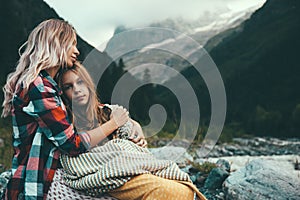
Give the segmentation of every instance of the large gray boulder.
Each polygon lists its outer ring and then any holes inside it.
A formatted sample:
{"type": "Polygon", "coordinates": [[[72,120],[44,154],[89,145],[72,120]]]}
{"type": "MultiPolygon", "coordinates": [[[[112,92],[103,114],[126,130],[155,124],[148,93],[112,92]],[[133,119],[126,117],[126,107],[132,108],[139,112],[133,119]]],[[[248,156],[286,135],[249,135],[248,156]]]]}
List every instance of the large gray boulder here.
{"type": "Polygon", "coordinates": [[[240,168],[240,169],[234,172],[225,180],[224,184],[224,188],[226,192],[226,199],[236,199],[240,200],[257,199],[263,200],[266,199],[286,200],[287,199],[292,200],[296,200],[300,199],[300,171],[296,171],[293,166],[292,162],[285,162],[269,159],[271,160],[256,159],[247,164],[244,168],[240,168]]]}
{"type": "Polygon", "coordinates": [[[184,167],[190,163],[193,162],[193,157],[187,152],[186,148],[181,147],[169,146],[163,146],[165,147],[153,148],[149,148],[150,151],[156,158],[166,160],[171,160],[177,163],[180,167],[184,167]]]}

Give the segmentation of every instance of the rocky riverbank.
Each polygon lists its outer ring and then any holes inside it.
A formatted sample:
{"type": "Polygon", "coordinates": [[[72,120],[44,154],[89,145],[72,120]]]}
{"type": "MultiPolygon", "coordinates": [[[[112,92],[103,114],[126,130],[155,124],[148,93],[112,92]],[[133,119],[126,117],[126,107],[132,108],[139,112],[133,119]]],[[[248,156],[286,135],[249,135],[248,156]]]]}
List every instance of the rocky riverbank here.
{"type": "MultiPolygon", "coordinates": [[[[169,158],[177,162],[190,176],[201,192],[205,194],[208,199],[217,200],[269,199],[300,199],[300,168],[299,164],[300,158],[300,139],[288,139],[266,138],[255,137],[250,139],[240,138],[235,138],[232,143],[217,144],[206,158],[202,158],[198,156],[201,145],[191,145],[187,150],[187,142],[181,141],[175,142],[176,147],[167,146],[153,149],[153,153],[158,157],[164,159],[169,158]]],[[[168,144],[168,140],[158,141],[162,146],[168,144]]]]}
{"type": "MultiPolygon", "coordinates": [[[[250,139],[239,138],[235,138],[232,143],[227,143],[217,144],[209,154],[204,158],[198,156],[201,145],[195,144],[189,145],[188,141],[180,141],[172,142],[173,146],[168,145],[171,140],[160,140],[155,142],[161,147],[149,148],[155,156],[161,159],[169,159],[175,161],[179,165],[181,169],[189,174],[191,179],[201,192],[210,200],[222,200],[275,199],[300,199],[300,168],[299,164],[300,158],[300,139],[292,139],[262,138],[255,137],[250,139]]],[[[4,179],[0,177],[0,190],[4,179]]],[[[3,177],[8,174],[2,174],[3,177]]]]}

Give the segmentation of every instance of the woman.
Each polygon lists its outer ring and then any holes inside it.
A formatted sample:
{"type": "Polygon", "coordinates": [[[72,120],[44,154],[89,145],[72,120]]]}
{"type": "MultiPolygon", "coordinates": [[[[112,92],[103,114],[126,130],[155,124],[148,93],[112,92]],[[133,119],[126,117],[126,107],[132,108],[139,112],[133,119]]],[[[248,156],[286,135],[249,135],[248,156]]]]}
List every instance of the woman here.
{"type": "Polygon", "coordinates": [[[127,111],[119,107],[112,112],[111,119],[106,123],[90,131],[79,133],[74,129],[72,124],[69,119],[63,102],[60,97],[61,91],[54,79],[60,69],[71,67],[77,59],[79,52],[76,46],[76,33],[73,27],[65,21],[54,19],[50,19],[39,24],[30,34],[26,43],[26,48],[20,58],[15,71],[8,75],[7,82],[4,87],[3,118],[12,114],[13,134],[13,141],[14,153],[12,163],[12,179],[9,181],[6,193],[6,199],[45,199],[54,176],[59,166],[59,158],[61,154],[67,154],[71,156],[77,155],[96,145],[129,119],[127,111]]]}
{"type": "MultiPolygon", "coordinates": [[[[62,156],[61,161],[65,172],[66,184],[78,190],[84,190],[93,196],[101,195],[101,193],[108,193],[112,196],[121,199],[194,199],[194,191],[200,199],[206,199],[190,181],[189,176],[181,171],[175,163],[171,161],[161,160],[156,159],[147,149],[143,148],[147,144],[139,124],[135,121],[130,119],[133,125],[132,130],[123,130],[127,123],[119,129],[119,138],[123,138],[124,131],[130,136],[128,140],[133,140],[134,143],[123,139],[117,139],[109,141],[101,146],[91,149],[89,153],[82,154],[76,157],[62,156]],[[135,142],[142,147],[137,146],[135,142]]],[[[108,111],[116,109],[113,107],[108,108],[100,104],[96,94],[92,79],[85,68],[80,63],[76,62],[73,67],[68,69],[61,74],[58,81],[63,91],[65,104],[73,115],[73,121],[77,128],[83,131],[93,128],[99,124],[105,124],[109,119],[108,111]]]]}

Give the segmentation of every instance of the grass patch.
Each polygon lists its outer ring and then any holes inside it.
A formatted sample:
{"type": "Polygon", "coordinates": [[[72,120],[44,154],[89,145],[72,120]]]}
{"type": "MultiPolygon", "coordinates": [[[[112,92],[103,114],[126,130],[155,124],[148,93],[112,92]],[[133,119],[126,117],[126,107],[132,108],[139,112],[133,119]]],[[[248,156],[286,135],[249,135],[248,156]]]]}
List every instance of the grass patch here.
{"type": "Polygon", "coordinates": [[[209,174],[212,169],[217,167],[218,166],[214,163],[209,162],[205,162],[201,164],[196,163],[192,163],[192,166],[198,170],[202,173],[207,174],[209,174]]]}

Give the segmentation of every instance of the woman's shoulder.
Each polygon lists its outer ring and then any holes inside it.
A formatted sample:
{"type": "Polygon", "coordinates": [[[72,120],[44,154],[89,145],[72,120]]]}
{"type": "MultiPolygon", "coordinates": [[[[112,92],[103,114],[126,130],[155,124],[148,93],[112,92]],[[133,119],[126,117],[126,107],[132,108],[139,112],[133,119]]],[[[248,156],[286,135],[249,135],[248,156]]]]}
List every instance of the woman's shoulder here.
{"type": "Polygon", "coordinates": [[[27,92],[42,93],[54,93],[59,92],[56,85],[53,81],[49,80],[50,79],[46,77],[41,74],[39,74],[30,85],[29,87],[29,91],[27,92]]]}

